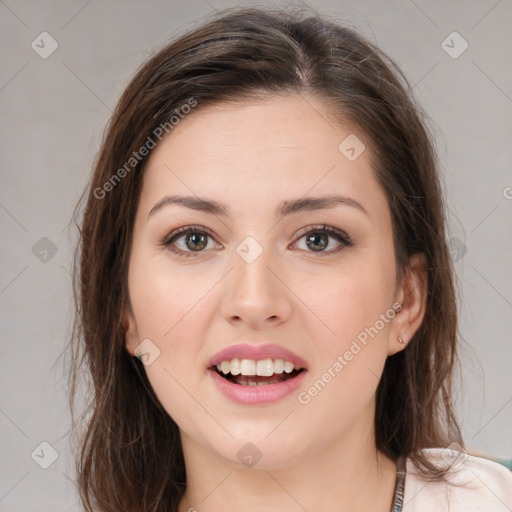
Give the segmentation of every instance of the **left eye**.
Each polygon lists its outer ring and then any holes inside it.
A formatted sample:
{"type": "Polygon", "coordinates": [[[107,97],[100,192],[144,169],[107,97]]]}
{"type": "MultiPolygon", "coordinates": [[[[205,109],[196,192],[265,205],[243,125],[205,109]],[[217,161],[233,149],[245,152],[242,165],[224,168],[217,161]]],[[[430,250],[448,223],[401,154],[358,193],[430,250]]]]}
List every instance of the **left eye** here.
{"type": "MultiPolygon", "coordinates": [[[[190,257],[197,253],[203,252],[207,249],[223,247],[215,242],[211,232],[202,227],[189,226],[177,229],[173,232],[161,242],[163,246],[167,247],[170,251],[180,256],[190,257]],[[209,237],[213,241],[208,247],[209,237]],[[182,246],[177,245],[180,241],[182,246]]],[[[302,233],[293,245],[297,245],[300,240],[305,239],[306,247],[305,251],[321,254],[331,254],[353,245],[348,235],[342,231],[330,226],[324,225],[313,227],[302,233]],[[334,239],[338,244],[336,247],[326,250],[330,245],[330,239],[334,239]]]]}
{"type": "Polygon", "coordinates": [[[353,245],[348,235],[337,229],[330,226],[323,225],[314,228],[310,228],[307,232],[301,235],[298,241],[305,239],[305,242],[308,252],[313,252],[325,254],[331,254],[339,251],[346,247],[353,245]],[[333,249],[325,250],[329,245],[330,239],[335,239],[339,245],[333,249]]]}

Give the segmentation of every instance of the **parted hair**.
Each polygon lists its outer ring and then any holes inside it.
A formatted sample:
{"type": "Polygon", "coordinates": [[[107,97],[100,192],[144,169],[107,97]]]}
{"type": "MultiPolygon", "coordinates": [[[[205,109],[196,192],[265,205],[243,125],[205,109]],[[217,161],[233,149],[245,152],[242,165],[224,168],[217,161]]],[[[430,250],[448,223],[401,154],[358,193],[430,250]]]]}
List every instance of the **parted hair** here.
{"type": "Polygon", "coordinates": [[[448,247],[443,191],[433,136],[426,116],[413,97],[412,87],[395,62],[355,30],[312,12],[250,8],[224,10],[170,42],[147,59],[126,87],[106,128],[90,180],[73,213],[79,232],[74,261],[74,292],[76,313],[69,347],[71,355],[69,389],[76,457],[77,484],[83,506],[88,511],[168,512],[176,510],[186,486],[186,474],[178,427],[154,394],[141,361],[126,351],[123,312],[129,303],[127,277],[131,241],[146,157],[141,157],[139,149],[187,103],[195,102],[193,115],[209,104],[258,98],[274,94],[311,94],[324,100],[334,118],[344,119],[359,129],[369,150],[372,171],[386,195],[391,214],[397,274],[402,279],[411,254],[424,253],[427,262],[428,288],[424,320],[405,349],[388,358],[377,390],[374,428],[377,448],[392,458],[409,457],[424,474],[443,479],[444,471],[432,465],[422,452],[424,448],[448,446],[453,441],[464,447],[452,405],[452,382],[458,360],[456,351],[458,335],[455,275],[448,247]],[[139,158],[125,166],[136,151],[139,158]],[[123,178],[112,182],[113,175],[123,178]]]}

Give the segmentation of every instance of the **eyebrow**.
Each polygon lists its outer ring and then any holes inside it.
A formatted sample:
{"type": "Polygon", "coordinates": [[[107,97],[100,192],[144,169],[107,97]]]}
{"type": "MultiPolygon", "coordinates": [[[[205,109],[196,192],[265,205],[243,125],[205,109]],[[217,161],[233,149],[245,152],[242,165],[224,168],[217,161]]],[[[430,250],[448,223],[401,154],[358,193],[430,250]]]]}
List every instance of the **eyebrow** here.
{"type": "MultiPolygon", "coordinates": [[[[281,217],[300,212],[332,208],[341,204],[350,206],[359,210],[369,216],[368,212],[359,202],[352,198],[334,195],[319,197],[310,197],[284,201],[275,209],[275,217],[281,217]]],[[[211,214],[218,216],[229,217],[229,208],[225,205],[216,201],[202,198],[195,196],[179,196],[166,196],[161,199],[153,206],[148,215],[148,219],[164,207],[170,205],[175,204],[183,206],[187,208],[211,214]]]]}

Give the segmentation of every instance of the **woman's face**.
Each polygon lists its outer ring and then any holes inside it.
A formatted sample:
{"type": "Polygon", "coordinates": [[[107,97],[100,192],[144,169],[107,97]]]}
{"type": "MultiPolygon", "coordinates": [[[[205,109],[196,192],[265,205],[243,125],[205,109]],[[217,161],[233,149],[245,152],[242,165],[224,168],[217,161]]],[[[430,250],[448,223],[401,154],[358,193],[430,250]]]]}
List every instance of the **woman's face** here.
{"type": "Polygon", "coordinates": [[[160,402],[180,428],[185,456],[195,450],[216,454],[232,464],[268,468],[285,467],[337,446],[345,438],[353,448],[372,439],[375,392],[387,357],[404,347],[396,341],[399,335],[408,341],[419,323],[408,325],[403,311],[397,316],[393,304],[408,301],[401,288],[395,288],[396,273],[390,212],[387,201],[370,168],[364,135],[345,124],[336,125],[327,114],[327,105],[315,98],[292,95],[259,101],[204,107],[184,118],[152,152],[147,163],[133,234],[128,279],[131,310],[126,312],[126,344],[130,354],[142,355],[146,374],[160,402]],[[191,226],[190,232],[175,232],[191,226]]]}

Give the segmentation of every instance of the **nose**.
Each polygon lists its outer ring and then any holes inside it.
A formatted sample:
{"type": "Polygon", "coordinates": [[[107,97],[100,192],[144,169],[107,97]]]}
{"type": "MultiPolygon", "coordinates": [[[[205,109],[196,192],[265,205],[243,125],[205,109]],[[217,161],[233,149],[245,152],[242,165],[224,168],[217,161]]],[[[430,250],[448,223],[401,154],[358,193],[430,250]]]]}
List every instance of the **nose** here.
{"type": "Polygon", "coordinates": [[[232,324],[244,324],[254,329],[261,329],[279,325],[290,318],[292,311],[292,293],[287,286],[280,264],[272,255],[270,250],[264,249],[260,255],[252,262],[247,261],[237,253],[233,254],[234,267],[224,281],[224,290],[221,309],[223,317],[232,324]]]}

